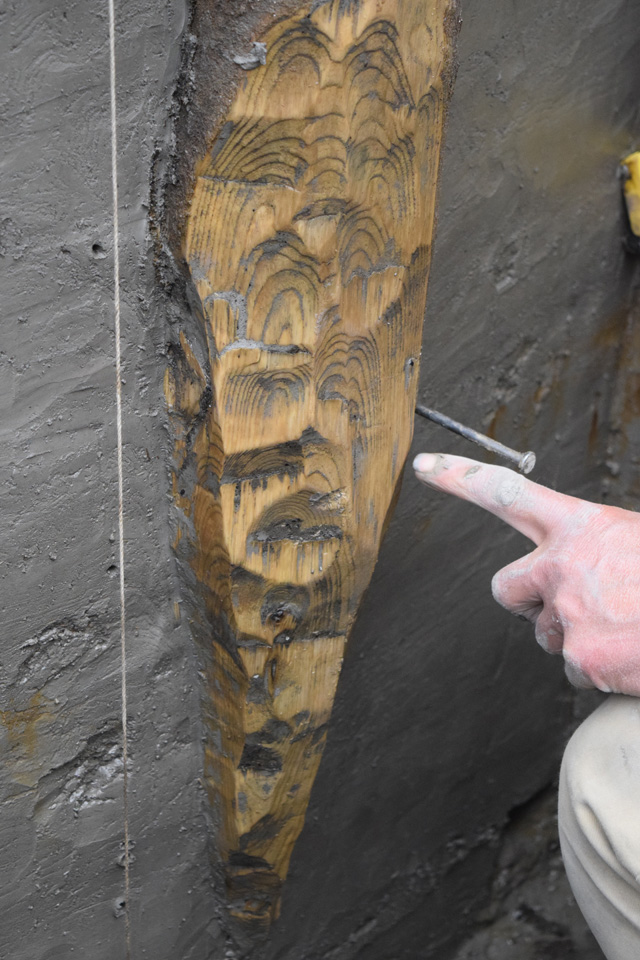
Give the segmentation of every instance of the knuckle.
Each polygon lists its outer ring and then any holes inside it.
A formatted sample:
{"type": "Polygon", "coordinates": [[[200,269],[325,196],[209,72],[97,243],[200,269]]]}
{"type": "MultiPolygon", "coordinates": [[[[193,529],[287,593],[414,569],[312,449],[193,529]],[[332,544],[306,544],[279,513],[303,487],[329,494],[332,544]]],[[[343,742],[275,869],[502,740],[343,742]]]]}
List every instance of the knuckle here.
{"type": "Polygon", "coordinates": [[[504,570],[500,570],[494,574],[491,583],[491,589],[494,600],[503,607],[506,607],[507,603],[507,585],[508,579],[504,570]]]}
{"type": "Polygon", "coordinates": [[[494,489],[493,495],[496,502],[500,507],[509,507],[513,506],[523,490],[524,485],[521,477],[509,470],[502,468],[503,474],[499,479],[494,489]]]}

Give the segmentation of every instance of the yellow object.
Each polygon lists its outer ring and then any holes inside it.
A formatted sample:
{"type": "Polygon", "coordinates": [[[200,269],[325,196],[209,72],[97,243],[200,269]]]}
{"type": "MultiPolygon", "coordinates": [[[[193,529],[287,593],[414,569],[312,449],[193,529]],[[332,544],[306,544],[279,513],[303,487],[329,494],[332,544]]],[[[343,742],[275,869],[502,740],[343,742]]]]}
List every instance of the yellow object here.
{"type": "Polygon", "coordinates": [[[640,150],[627,156],[622,162],[624,168],[626,168],[623,189],[626,204],[631,228],[633,234],[640,237],[640,150]]]}

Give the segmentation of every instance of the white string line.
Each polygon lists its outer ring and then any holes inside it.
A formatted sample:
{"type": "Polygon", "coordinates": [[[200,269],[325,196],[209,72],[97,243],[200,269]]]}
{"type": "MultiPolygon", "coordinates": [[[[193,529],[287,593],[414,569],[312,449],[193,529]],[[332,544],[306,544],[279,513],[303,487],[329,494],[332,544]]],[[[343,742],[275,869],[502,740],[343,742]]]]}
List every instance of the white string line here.
{"type": "Polygon", "coordinates": [[[124,548],[124,494],[123,471],[122,407],[120,279],[117,150],[116,71],[115,42],[115,21],[114,0],[108,0],[109,20],[111,142],[111,162],[113,213],[114,308],[116,403],[118,493],[120,616],[121,671],[121,712],[123,747],[123,808],[124,816],[125,926],[125,942],[126,960],[130,960],[131,952],[130,921],[130,853],[128,797],[128,742],[127,719],[127,685],[124,548]]]}

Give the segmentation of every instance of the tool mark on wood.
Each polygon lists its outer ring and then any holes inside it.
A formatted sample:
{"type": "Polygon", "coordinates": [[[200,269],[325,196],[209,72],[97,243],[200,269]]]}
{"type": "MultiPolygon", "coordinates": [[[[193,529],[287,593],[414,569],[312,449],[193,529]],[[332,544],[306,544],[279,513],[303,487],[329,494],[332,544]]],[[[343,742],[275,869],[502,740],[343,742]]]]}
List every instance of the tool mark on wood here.
{"type": "Polygon", "coordinates": [[[188,209],[184,253],[199,303],[192,322],[203,324],[208,355],[198,360],[189,344],[203,337],[183,335],[165,384],[176,435],[174,496],[186,518],[175,546],[189,560],[206,606],[209,628],[203,630],[206,744],[205,778],[217,826],[218,853],[224,867],[230,913],[249,930],[266,930],[278,913],[280,893],[322,753],[346,641],[371,573],[411,440],[443,115],[443,75],[449,55],[446,0],[327,0],[274,24],[260,39],[266,46],[265,62],[243,75],[228,115],[197,165],[195,187],[188,209]]]}

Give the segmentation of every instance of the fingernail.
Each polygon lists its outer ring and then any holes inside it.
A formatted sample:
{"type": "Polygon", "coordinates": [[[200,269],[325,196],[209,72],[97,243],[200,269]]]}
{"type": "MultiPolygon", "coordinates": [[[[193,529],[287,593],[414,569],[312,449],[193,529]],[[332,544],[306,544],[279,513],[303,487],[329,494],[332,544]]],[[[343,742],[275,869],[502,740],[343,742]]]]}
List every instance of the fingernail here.
{"type": "Polygon", "coordinates": [[[437,458],[436,454],[422,453],[416,456],[413,462],[413,469],[418,473],[424,474],[432,472],[435,468],[437,463],[437,458]]]}

